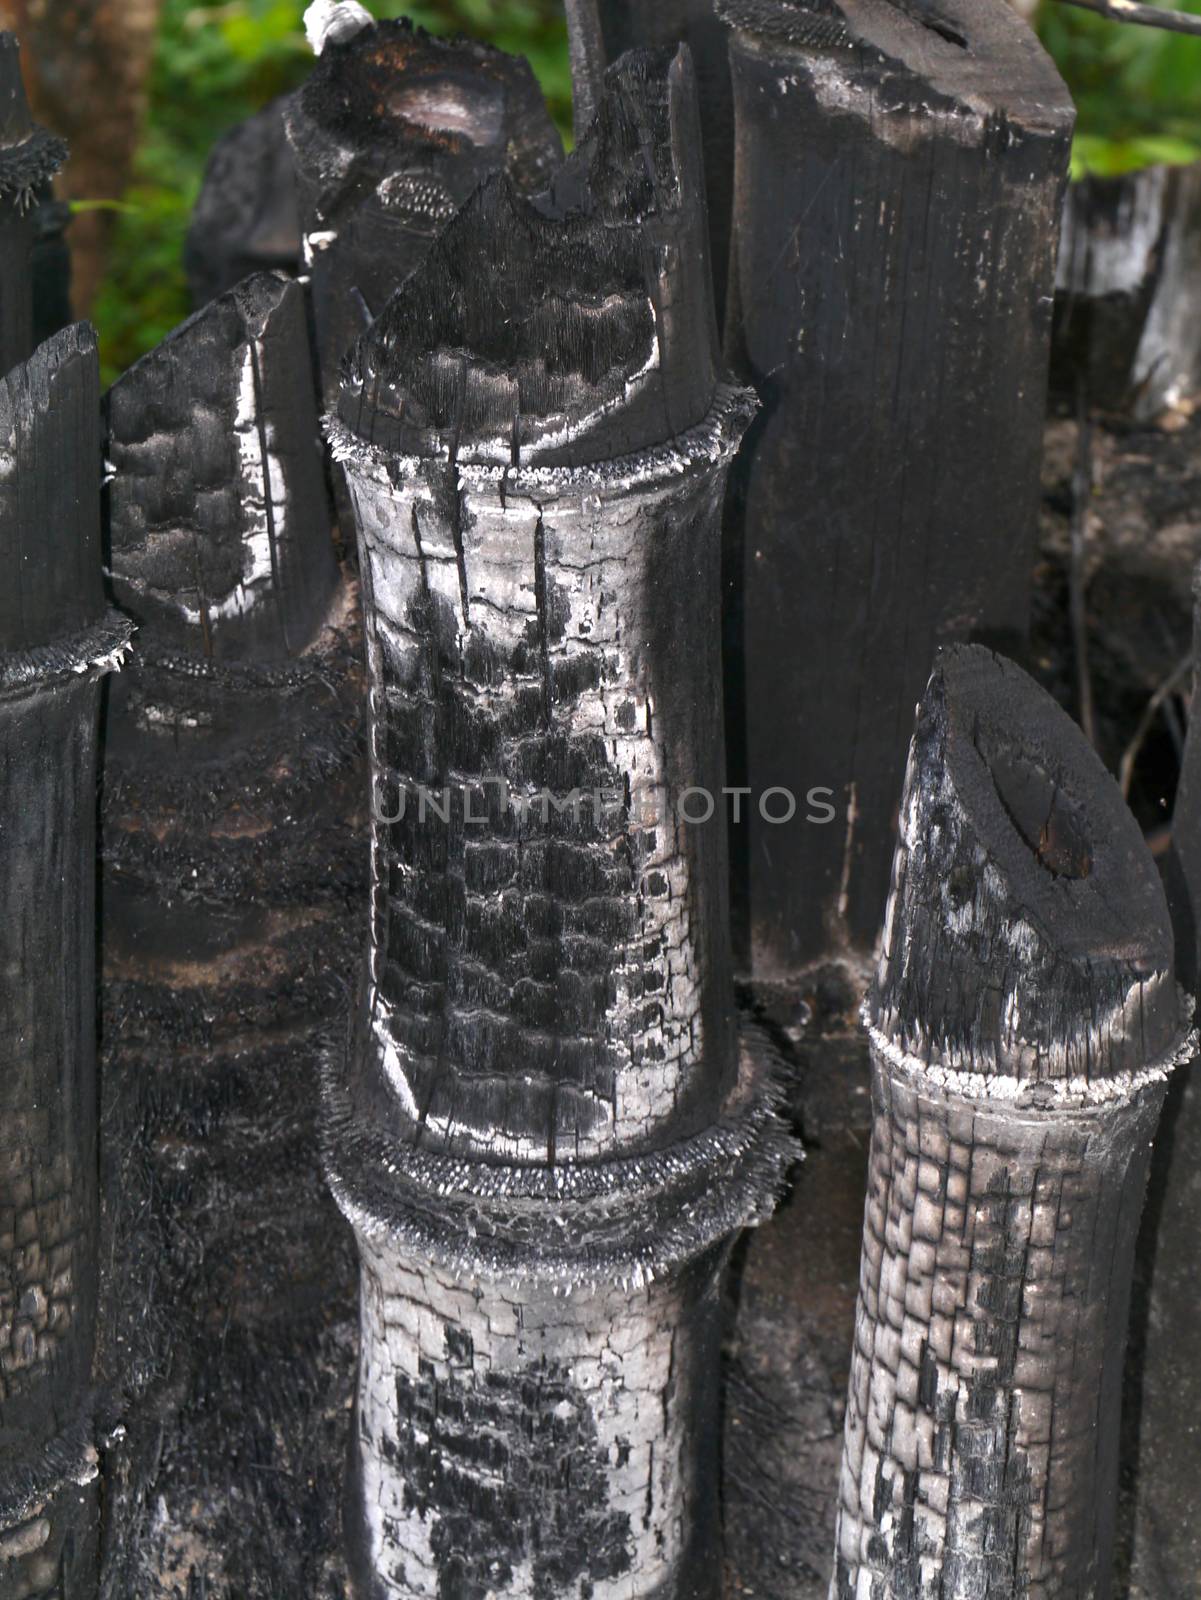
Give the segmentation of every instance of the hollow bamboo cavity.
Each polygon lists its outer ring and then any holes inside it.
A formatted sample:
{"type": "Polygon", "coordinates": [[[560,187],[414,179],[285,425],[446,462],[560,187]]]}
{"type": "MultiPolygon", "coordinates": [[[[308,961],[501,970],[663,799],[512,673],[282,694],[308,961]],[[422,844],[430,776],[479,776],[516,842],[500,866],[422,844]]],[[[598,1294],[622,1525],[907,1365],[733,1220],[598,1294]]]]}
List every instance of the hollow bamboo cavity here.
{"type": "Polygon", "coordinates": [[[716,357],[688,53],[632,53],[607,72],[597,121],[545,195],[529,202],[505,176],[480,189],[354,351],[330,435],[353,499],[365,593],[372,777],[371,916],[367,970],[348,1056],[330,1064],[328,1175],[360,1244],[362,1337],[349,1518],[357,1582],[363,1595],[707,1594],[717,1588],[717,1282],[731,1239],[767,1209],[790,1149],[774,1119],[764,1061],[736,1037],[727,928],[718,611],[719,513],[727,463],[752,410],[749,395],[724,383],[716,357]]]}
{"type": "Polygon", "coordinates": [[[0,379],[0,561],[7,578],[0,599],[0,971],[4,1019],[0,1034],[0,1590],[10,1600],[94,1592],[99,1519],[91,1385],[98,1274],[97,1132],[94,962],[96,742],[101,680],[123,657],[131,629],[106,607],[101,578],[98,361],[93,330],[82,324],[65,330],[0,379]]]}
{"type": "Polygon", "coordinates": [[[319,61],[304,86],[287,102],[285,120],[295,166],[304,256],[311,279],[320,373],[327,404],[336,404],[341,358],[475,188],[492,171],[507,170],[524,190],[542,187],[562,149],[528,63],[481,43],[433,38],[405,21],[371,23],[360,7],[328,7],[330,32],[315,27],[314,42],[322,45],[319,61]],[[332,26],[341,12],[356,13],[346,25],[332,26]]]}
{"type": "Polygon", "coordinates": [[[1119,1402],[1133,1257],[1151,1146],[1170,1070],[1193,1051],[1186,1004],[1174,979],[1171,929],[1157,871],[1117,788],[1076,726],[1015,666],[975,646],[942,652],[918,713],[901,810],[900,838],[875,980],[864,1011],[872,1051],[874,1120],[854,1353],[849,1390],[832,1600],[887,1594],[902,1600],[961,1600],[995,1594],[1086,1600],[1109,1596],[1118,1462],[1119,1402]]]}

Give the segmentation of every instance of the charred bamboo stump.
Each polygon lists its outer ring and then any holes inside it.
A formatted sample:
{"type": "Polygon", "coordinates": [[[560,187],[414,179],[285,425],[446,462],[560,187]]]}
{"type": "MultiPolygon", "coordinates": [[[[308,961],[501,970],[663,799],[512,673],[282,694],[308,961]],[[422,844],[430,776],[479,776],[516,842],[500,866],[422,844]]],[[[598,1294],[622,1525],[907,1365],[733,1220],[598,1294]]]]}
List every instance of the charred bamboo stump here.
{"type": "Polygon", "coordinates": [[[256,272],[275,270],[297,277],[302,265],[301,231],[295,172],[285,126],[286,99],[278,99],[234,127],[217,142],[210,155],[185,242],[184,259],[192,305],[199,308],[256,272]]]}
{"type": "Polygon", "coordinates": [[[1115,178],[1086,178],[1070,187],[1064,210],[1058,270],[1051,385],[1060,398],[1074,403],[1082,387],[1090,404],[1144,421],[1196,397],[1201,387],[1201,163],[1190,167],[1153,167],[1115,178]]]}
{"type": "Polygon", "coordinates": [[[48,184],[40,192],[33,213],[34,235],[31,256],[33,283],[32,323],[35,347],[69,325],[72,320],[71,294],[72,260],[66,233],[72,217],[69,203],[55,199],[48,184]]]}
{"type": "Polygon", "coordinates": [[[92,1383],[98,1268],[97,1132],[94,967],[96,748],[101,679],[123,657],[131,629],[106,607],[101,576],[98,365],[94,333],[83,324],[66,330],[0,379],[0,555],[8,578],[0,603],[0,963],[4,989],[3,1067],[0,1091],[0,1590],[10,1600],[70,1600],[95,1592],[98,1526],[92,1383]]]}
{"type": "Polygon", "coordinates": [[[310,38],[321,54],[312,75],[290,102],[285,121],[296,168],[304,261],[311,277],[320,374],[327,405],[337,405],[340,360],[478,184],[491,172],[506,169],[524,190],[542,188],[563,151],[527,62],[477,42],[433,38],[405,21],[373,23],[361,6],[314,5],[309,12],[310,38]]]}
{"type": "Polygon", "coordinates": [[[241,1596],[317,1593],[321,1564],[337,1552],[336,1479],[323,1482],[341,1451],[314,1438],[340,1424],[345,1343],[352,1337],[354,1269],[350,1240],[324,1188],[316,1141],[316,1071],[323,1040],[346,1016],[361,900],[362,780],[354,596],[334,561],[303,288],[267,273],[214,300],[123,376],[106,398],[110,580],[115,597],[139,624],[139,665],[111,698],[106,723],[103,825],[104,1187],[107,1210],[104,1374],[113,1391],[114,1442],[106,1457],[105,1596],[176,1594],[175,1583],[241,1596]]]}
{"type": "Polygon", "coordinates": [[[730,44],[736,124],[734,256],[726,322],[726,357],[758,390],[763,407],[732,474],[726,538],[728,723],[745,734],[731,748],[732,781],[754,791],[735,845],[735,880],[755,978],[788,982],[812,961],[869,951],[883,913],[911,715],[939,644],[973,637],[1014,644],[1028,628],[1056,237],[1074,113],[1065,88],[1023,21],[997,0],[951,0],[937,8],[852,0],[819,9],[786,0],[719,0],[719,11],[735,30],[730,44]],[[765,820],[756,800],[775,787],[793,796],[798,816],[786,827],[765,820]]]}
{"type": "Polygon", "coordinates": [[[717,1284],[733,1236],[767,1209],[791,1147],[775,1120],[765,1059],[737,1037],[728,938],[718,617],[719,520],[726,466],[750,415],[750,395],[725,385],[716,360],[690,63],[686,51],[633,53],[610,70],[593,128],[542,198],[527,202],[503,175],[478,191],[355,349],[330,437],[353,496],[365,595],[373,800],[371,921],[364,989],[348,1054],[328,1074],[327,1172],[360,1244],[362,1336],[349,1512],[353,1569],[362,1595],[712,1594],[717,1586],[717,1284]]]}
{"type": "Polygon", "coordinates": [[[1110,1593],[1122,1370],[1133,1256],[1152,1142],[1170,1070],[1193,1051],[1186,1001],[1174,981],[1171,926],[1155,866],[1117,789],[1078,729],[1019,669],[975,646],[942,653],[919,711],[901,809],[901,833],[878,965],[865,1016],[872,1050],[874,1121],[832,1597],[1034,1595],[1094,1600],[1110,1593]]]}
{"type": "Polygon", "coordinates": [[[66,145],[33,122],[22,82],[19,43],[12,33],[0,32],[0,375],[6,374],[34,353],[34,257],[38,227],[34,195],[48,183],[66,159],[66,145]]]}

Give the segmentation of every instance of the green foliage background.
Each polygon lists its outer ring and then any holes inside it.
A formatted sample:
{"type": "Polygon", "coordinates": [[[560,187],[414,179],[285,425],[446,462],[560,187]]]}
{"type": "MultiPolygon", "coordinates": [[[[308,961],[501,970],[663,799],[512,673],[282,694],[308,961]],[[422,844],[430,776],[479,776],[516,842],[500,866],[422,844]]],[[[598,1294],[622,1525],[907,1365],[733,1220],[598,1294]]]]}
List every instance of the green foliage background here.
{"type": "MultiPolygon", "coordinates": [[[[91,315],[99,327],[107,382],[186,317],[189,307],[180,263],[184,235],[210,147],[224,129],[303,79],[311,63],[300,22],[307,0],[233,0],[204,6],[192,0],[167,0],[150,87],[148,119],[130,188],[117,210],[109,271],[91,315]]],[[[1074,158],[1077,171],[1118,172],[1153,161],[1201,160],[1201,41],[1116,24],[1046,1],[1038,27],[1077,99],[1081,119],[1074,158]]],[[[566,134],[570,124],[570,84],[562,6],[554,0],[372,0],[371,8],[378,17],[407,16],[434,32],[473,34],[528,57],[566,134]]],[[[1201,0],[1181,0],[1185,9],[1201,12],[1201,0]]]]}

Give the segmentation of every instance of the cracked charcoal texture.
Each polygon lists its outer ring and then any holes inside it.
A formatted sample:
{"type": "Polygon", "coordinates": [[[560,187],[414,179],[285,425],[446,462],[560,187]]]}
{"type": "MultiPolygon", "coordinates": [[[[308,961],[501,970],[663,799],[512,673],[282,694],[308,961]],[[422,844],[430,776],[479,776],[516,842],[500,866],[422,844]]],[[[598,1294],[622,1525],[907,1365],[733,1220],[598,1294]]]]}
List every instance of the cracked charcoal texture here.
{"type": "Polygon", "coordinates": [[[351,1537],[362,1596],[708,1594],[716,1583],[717,1288],[730,1234],[751,1214],[743,1200],[705,1211],[701,1190],[731,1185],[717,1128],[741,1092],[727,928],[724,815],[688,828],[675,808],[687,788],[718,790],[723,769],[718,633],[719,523],[726,464],[749,415],[748,396],[720,385],[711,314],[696,333],[697,286],[707,287],[699,176],[682,130],[696,126],[687,54],[637,54],[610,70],[593,132],[544,197],[528,203],[502,177],[480,191],[355,349],[331,437],[354,503],[366,617],[373,803],[369,959],[354,1039],[333,1100],[331,1182],[358,1235],[363,1280],[351,1537]],[[669,1220],[674,1250],[647,1266],[643,1233],[676,1191],[694,1210],[669,1220]],[[482,246],[497,270],[491,310],[470,278],[482,246]],[[445,820],[432,815],[422,792],[447,793],[445,820]],[[452,366],[458,398],[447,411],[443,377],[452,366]]]}
{"type": "Polygon", "coordinates": [[[892,892],[867,1014],[872,1030],[874,1118],[831,1600],[900,1596],[1105,1598],[1110,1592],[1122,1367],[1135,1240],[1166,1076],[1187,1036],[1187,1016],[1173,981],[1171,927],[1153,863],[1117,790],[1077,727],[1014,666],[974,646],[942,652],[919,712],[906,782],[892,892]]]}
{"type": "Polygon", "coordinates": [[[101,673],[128,633],[107,617],[100,572],[98,415],[99,377],[94,333],[83,325],[66,329],[0,382],[0,518],[9,583],[0,612],[0,966],[6,994],[0,1098],[0,1585],[11,1600],[67,1600],[95,1583],[97,1528],[94,1453],[90,1453],[91,1375],[97,1304],[98,1194],[93,940],[96,755],[101,673]]]}
{"type": "Polygon", "coordinates": [[[870,0],[812,8],[784,0],[718,0],[729,26],[736,129],[732,258],[725,326],[726,359],[758,391],[763,407],[732,473],[725,546],[727,700],[732,782],[805,794],[814,785],[834,789],[832,824],[779,829],[750,818],[732,841],[740,957],[760,979],[785,981],[814,960],[870,949],[883,914],[911,716],[939,644],[972,637],[1013,648],[1027,630],[1055,251],[1073,116],[1067,92],[1027,27],[1001,0],[955,0],[932,11],[870,0]]]}
{"type": "Polygon", "coordinates": [[[106,1503],[102,1596],[200,1594],[214,1597],[340,1594],[336,1479],[355,1355],[353,1246],[322,1180],[317,1145],[317,1064],[329,1037],[344,1028],[363,903],[361,697],[355,595],[333,558],[303,289],[275,274],[257,274],[213,302],[122,378],[106,399],[110,573],[114,592],[139,621],[139,660],[109,697],[102,814],[104,1311],[100,1356],[110,1434],[103,1462],[106,1503]]]}
{"type": "Polygon", "coordinates": [[[1074,404],[1082,391],[1090,405],[1146,421],[1195,394],[1201,382],[1201,202],[1201,165],[1186,167],[1151,167],[1116,178],[1089,177],[1070,187],[1064,213],[1059,257],[1051,377],[1053,395],[1074,404]]]}
{"type": "Polygon", "coordinates": [[[284,118],[295,164],[305,264],[312,279],[320,374],[327,404],[337,401],[340,359],[397,287],[422,259],[441,230],[487,174],[506,169],[522,189],[541,188],[563,151],[528,63],[488,46],[463,39],[437,40],[405,21],[383,21],[340,44],[328,43],[306,83],[289,101],[284,118]]]}

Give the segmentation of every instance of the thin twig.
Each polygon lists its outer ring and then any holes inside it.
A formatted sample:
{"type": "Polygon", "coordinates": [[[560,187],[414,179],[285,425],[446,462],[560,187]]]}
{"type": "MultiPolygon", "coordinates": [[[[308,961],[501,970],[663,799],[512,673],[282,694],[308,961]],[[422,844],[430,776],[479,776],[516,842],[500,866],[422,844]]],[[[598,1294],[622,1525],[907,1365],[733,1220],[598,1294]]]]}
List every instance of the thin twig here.
{"type": "Polygon", "coordinates": [[[1122,756],[1119,769],[1119,783],[1123,797],[1128,798],[1136,759],[1156,716],[1169,696],[1179,688],[1193,669],[1193,656],[1191,650],[1161,683],[1149,699],[1133,735],[1122,756]]]}
{"type": "Polygon", "coordinates": [[[1069,609],[1073,640],[1080,724],[1090,743],[1096,745],[1095,711],[1088,657],[1087,622],[1085,599],[1084,565],[1089,505],[1093,484],[1091,427],[1082,385],[1077,404],[1078,447],[1071,485],[1072,497],[1069,590],[1069,609]]]}
{"type": "Polygon", "coordinates": [[[1060,0],[1060,2],[1098,14],[1110,20],[1148,26],[1201,38],[1201,16],[1174,11],[1157,6],[1138,3],[1134,0],[1060,0]]]}
{"type": "Polygon", "coordinates": [[[566,0],[566,10],[573,95],[573,127],[575,142],[579,143],[591,124],[600,100],[607,59],[597,0],[566,0]]]}

